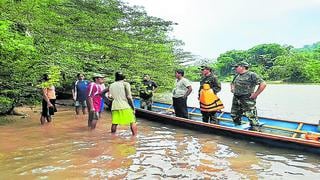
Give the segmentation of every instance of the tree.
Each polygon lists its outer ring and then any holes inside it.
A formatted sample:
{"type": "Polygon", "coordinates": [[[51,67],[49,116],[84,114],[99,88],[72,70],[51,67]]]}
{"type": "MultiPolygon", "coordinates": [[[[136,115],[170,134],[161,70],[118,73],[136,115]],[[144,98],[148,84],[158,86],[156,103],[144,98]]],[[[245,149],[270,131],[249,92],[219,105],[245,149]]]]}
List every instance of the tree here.
{"type": "MultiPolygon", "coordinates": [[[[24,71],[29,74],[31,84],[35,84],[42,74],[42,70],[52,67],[58,67],[62,74],[60,91],[70,91],[70,87],[77,73],[82,72],[89,77],[94,71],[106,74],[109,79],[113,79],[114,71],[122,71],[126,74],[129,81],[139,81],[143,74],[150,74],[162,89],[172,86],[174,77],[174,70],[182,59],[175,53],[181,44],[179,40],[171,39],[168,35],[175,23],[147,15],[144,9],[140,7],[131,7],[118,0],[107,0],[103,1],[91,0],[49,0],[35,1],[28,0],[24,1],[0,1],[1,20],[7,24],[2,30],[1,40],[2,56],[1,63],[5,64],[7,68],[5,74],[13,74],[14,78],[2,76],[8,82],[14,80],[20,82],[24,71]],[[10,63],[4,60],[10,58],[10,63]]],[[[12,85],[12,90],[16,89],[16,85],[12,85]]]]}
{"type": "Polygon", "coordinates": [[[41,63],[38,58],[38,54],[36,49],[33,44],[34,42],[33,38],[27,35],[25,30],[18,24],[7,20],[0,20],[0,64],[1,68],[0,79],[0,85],[1,89],[0,94],[0,114],[8,113],[12,112],[14,107],[23,99],[36,96],[31,92],[34,92],[32,85],[36,82],[38,73],[37,69],[41,67],[41,63]]]}

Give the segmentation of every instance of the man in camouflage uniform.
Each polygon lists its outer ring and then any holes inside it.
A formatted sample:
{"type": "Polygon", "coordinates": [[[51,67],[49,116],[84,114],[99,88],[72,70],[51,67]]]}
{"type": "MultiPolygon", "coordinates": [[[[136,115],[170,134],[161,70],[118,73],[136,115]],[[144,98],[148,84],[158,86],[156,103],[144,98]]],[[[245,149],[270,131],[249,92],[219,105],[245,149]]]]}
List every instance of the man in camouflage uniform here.
{"type": "MultiPolygon", "coordinates": [[[[216,94],[221,91],[221,83],[219,82],[217,77],[213,74],[212,69],[211,67],[207,66],[201,66],[201,72],[203,77],[202,78],[200,82],[200,87],[198,93],[199,94],[198,98],[200,98],[200,92],[203,87],[204,84],[209,84],[214,93],[216,94]]],[[[216,113],[215,111],[209,112],[201,111],[202,115],[202,118],[203,122],[209,122],[210,120],[210,123],[218,124],[218,120],[216,117],[216,113]]]]}
{"type": "Polygon", "coordinates": [[[266,85],[263,79],[253,72],[249,71],[249,65],[246,61],[242,61],[234,66],[237,74],[231,83],[231,92],[234,94],[232,103],[231,114],[233,120],[236,125],[241,125],[241,119],[242,115],[246,116],[250,122],[251,130],[259,130],[259,121],[257,117],[256,103],[256,99],[259,94],[265,89],[266,85]],[[256,84],[258,87],[256,91],[255,90],[256,84]]]}

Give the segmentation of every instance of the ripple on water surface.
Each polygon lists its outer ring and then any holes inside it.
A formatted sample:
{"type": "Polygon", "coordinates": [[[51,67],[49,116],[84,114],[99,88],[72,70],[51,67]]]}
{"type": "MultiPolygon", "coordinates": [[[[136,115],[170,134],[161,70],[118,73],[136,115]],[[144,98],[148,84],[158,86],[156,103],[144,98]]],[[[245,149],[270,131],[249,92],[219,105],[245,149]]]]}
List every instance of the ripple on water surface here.
{"type": "MultiPolygon", "coordinates": [[[[99,120],[97,129],[91,132],[86,128],[87,124],[86,119],[75,119],[73,110],[65,109],[60,117],[58,112],[52,124],[44,127],[38,125],[38,114],[32,115],[23,122],[0,127],[0,137],[6,137],[0,139],[0,171],[3,179],[21,178],[34,179],[44,179],[48,178],[61,179],[95,178],[100,179],[164,179],[168,178],[189,179],[294,179],[305,177],[316,179],[320,176],[320,161],[317,155],[285,149],[279,149],[261,145],[248,141],[199,132],[159,123],[138,119],[138,137],[132,138],[128,127],[120,126],[115,136],[110,134],[110,115],[104,113],[101,120],[99,120]]],[[[63,110],[63,106],[58,109],[63,110]]]]}

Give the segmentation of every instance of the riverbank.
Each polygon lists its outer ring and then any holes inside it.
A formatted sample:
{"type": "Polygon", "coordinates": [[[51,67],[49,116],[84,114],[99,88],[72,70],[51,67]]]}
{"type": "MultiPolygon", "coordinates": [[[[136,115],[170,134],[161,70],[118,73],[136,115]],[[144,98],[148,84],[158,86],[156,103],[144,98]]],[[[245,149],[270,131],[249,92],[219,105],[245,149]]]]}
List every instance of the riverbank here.
{"type": "MultiPolygon", "coordinates": [[[[27,105],[23,106],[15,107],[15,111],[19,113],[21,115],[4,115],[0,116],[0,126],[3,126],[18,122],[31,120],[34,118],[40,118],[41,109],[41,105],[33,106],[35,105],[30,106],[27,105]]],[[[56,101],[56,105],[59,112],[59,110],[65,111],[66,110],[72,109],[73,105],[73,100],[69,99],[65,99],[61,100],[60,99],[56,101]]]]}
{"type": "Polygon", "coordinates": [[[15,122],[15,118],[11,116],[0,116],[0,126],[1,126],[15,122]]]}
{"type": "Polygon", "coordinates": [[[41,112],[40,108],[42,107],[38,106],[34,107],[35,106],[19,106],[21,107],[16,107],[15,110],[17,112],[19,112],[19,115],[4,115],[0,116],[0,126],[3,126],[18,122],[31,120],[31,116],[35,114],[39,114],[39,118],[40,116],[40,112],[41,112]]]}

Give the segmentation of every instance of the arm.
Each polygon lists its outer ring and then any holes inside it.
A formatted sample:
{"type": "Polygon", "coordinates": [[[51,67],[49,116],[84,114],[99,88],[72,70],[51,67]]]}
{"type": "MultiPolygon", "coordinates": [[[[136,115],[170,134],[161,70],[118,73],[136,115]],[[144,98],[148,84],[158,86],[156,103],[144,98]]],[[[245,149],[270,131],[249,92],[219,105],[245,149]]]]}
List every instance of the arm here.
{"type": "Polygon", "coordinates": [[[154,84],[153,93],[156,92],[157,88],[158,90],[158,86],[155,82],[154,84]]]}
{"type": "Polygon", "coordinates": [[[90,110],[91,111],[95,111],[93,104],[93,100],[91,96],[90,96],[87,98],[88,102],[88,106],[90,110]]]}
{"type": "Polygon", "coordinates": [[[214,77],[212,82],[211,80],[211,85],[210,85],[214,92],[216,94],[221,91],[221,83],[217,80],[219,79],[215,77],[214,77]]]}
{"type": "Polygon", "coordinates": [[[73,100],[76,100],[75,92],[73,88],[72,90],[72,94],[73,100]]]}
{"type": "Polygon", "coordinates": [[[250,98],[252,99],[256,99],[261,92],[265,89],[266,85],[266,83],[265,82],[261,82],[258,87],[258,88],[255,92],[251,94],[250,98]]]}
{"type": "Polygon", "coordinates": [[[185,80],[183,82],[184,86],[188,89],[187,90],[183,97],[184,98],[185,98],[186,100],[187,96],[189,96],[192,91],[192,87],[190,81],[186,79],[182,79],[185,80]]]}
{"type": "Polygon", "coordinates": [[[128,101],[128,103],[133,110],[135,110],[132,97],[131,92],[131,88],[129,82],[128,85],[123,86],[125,87],[125,89],[126,97],[128,101]]]}
{"type": "Polygon", "coordinates": [[[106,93],[110,92],[109,91],[109,86],[107,86],[103,91],[102,89],[101,96],[104,97],[109,97],[105,95],[107,94],[106,93]]]}
{"type": "Polygon", "coordinates": [[[201,79],[198,91],[198,101],[200,97],[200,92],[202,88],[202,81],[201,79]]]}
{"type": "Polygon", "coordinates": [[[231,93],[234,93],[235,86],[234,83],[236,79],[238,76],[239,75],[235,75],[230,85],[231,85],[231,93]]]}
{"type": "Polygon", "coordinates": [[[93,89],[95,85],[88,85],[90,86],[89,89],[87,100],[88,104],[88,108],[91,112],[94,111],[95,111],[93,104],[93,97],[92,99],[93,93],[93,89]]]}
{"type": "Polygon", "coordinates": [[[187,89],[188,89],[184,96],[182,97],[187,98],[187,96],[189,96],[192,91],[192,86],[188,86],[187,89]]]}
{"type": "Polygon", "coordinates": [[[73,82],[72,91],[73,100],[76,101],[77,93],[77,91],[76,86],[78,81],[77,80],[74,84],[73,82]]]}
{"type": "Polygon", "coordinates": [[[235,87],[233,83],[230,84],[231,92],[232,93],[234,93],[234,89],[235,87]]]}
{"type": "Polygon", "coordinates": [[[43,99],[47,102],[47,106],[50,107],[52,107],[53,106],[50,101],[47,95],[47,88],[43,88],[42,90],[43,94],[43,99]]]}

